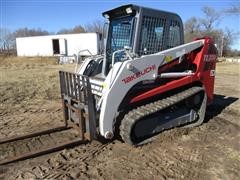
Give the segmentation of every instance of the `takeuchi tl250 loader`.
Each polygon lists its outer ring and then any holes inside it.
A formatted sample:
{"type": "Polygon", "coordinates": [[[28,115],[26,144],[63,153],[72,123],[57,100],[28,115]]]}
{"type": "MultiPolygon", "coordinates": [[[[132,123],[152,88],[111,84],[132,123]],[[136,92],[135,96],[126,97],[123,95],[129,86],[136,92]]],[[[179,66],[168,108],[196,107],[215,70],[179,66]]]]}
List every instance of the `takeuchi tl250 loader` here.
{"type": "Polygon", "coordinates": [[[116,134],[120,134],[123,141],[133,145],[139,145],[151,141],[155,135],[167,129],[179,126],[192,127],[197,126],[203,123],[205,115],[206,107],[213,99],[213,94],[217,51],[212,40],[208,37],[197,39],[190,43],[184,44],[183,27],[181,19],[177,14],[133,5],[125,5],[103,13],[103,15],[109,22],[104,55],[92,57],[85,60],[80,67],[76,69],[75,73],[60,72],[61,92],[65,108],[65,119],[81,126],[82,135],[90,140],[100,135],[107,139],[112,139],[116,134]]]}
{"type": "MultiPolygon", "coordinates": [[[[60,71],[60,83],[64,114],[65,123],[65,127],[76,127],[79,131],[79,138],[75,141],[71,142],[13,159],[7,163],[48,152],[61,149],[69,145],[79,143],[79,140],[84,141],[89,141],[102,137],[105,139],[111,139],[119,135],[124,142],[135,146],[144,144],[151,141],[161,132],[168,129],[180,126],[191,127],[197,126],[203,123],[207,105],[212,102],[213,96],[217,51],[212,39],[207,37],[197,39],[192,42],[184,44],[183,26],[181,18],[177,14],[138,6],[130,4],[126,5],[104,12],[103,15],[109,22],[104,51],[103,55],[92,56],[84,60],[82,64],[76,66],[74,73],[60,71]]],[[[51,129],[46,131],[34,133],[34,135],[56,131],[56,129],[51,129]]],[[[1,142],[8,142],[21,138],[16,138],[1,142]]],[[[26,135],[25,138],[32,136],[26,135]]]]}

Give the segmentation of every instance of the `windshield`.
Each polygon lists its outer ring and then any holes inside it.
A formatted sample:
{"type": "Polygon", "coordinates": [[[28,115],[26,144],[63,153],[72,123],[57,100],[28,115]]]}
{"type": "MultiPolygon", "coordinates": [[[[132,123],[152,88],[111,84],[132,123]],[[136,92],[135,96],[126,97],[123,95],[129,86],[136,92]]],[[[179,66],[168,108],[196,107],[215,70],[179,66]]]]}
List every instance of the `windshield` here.
{"type": "MultiPolygon", "coordinates": [[[[106,49],[107,66],[107,70],[108,69],[111,62],[113,52],[117,50],[123,49],[126,45],[127,46],[131,47],[132,43],[132,34],[133,20],[133,16],[127,16],[129,17],[118,18],[111,20],[109,27],[107,44],[106,49]]],[[[122,58],[119,56],[117,56],[115,60],[116,63],[118,61],[122,58]]]]}

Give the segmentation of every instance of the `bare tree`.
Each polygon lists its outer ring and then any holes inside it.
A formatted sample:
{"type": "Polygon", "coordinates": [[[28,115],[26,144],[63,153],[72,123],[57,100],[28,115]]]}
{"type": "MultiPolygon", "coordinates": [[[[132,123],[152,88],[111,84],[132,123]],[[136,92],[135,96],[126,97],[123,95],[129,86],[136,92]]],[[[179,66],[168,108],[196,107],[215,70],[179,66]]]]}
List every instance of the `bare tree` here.
{"type": "Polygon", "coordinates": [[[79,25],[77,26],[75,26],[72,31],[74,33],[85,33],[86,32],[83,26],[79,25]]]}
{"type": "Polygon", "coordinates": [[[0,28],[0,36],[1,34],[0,41],[0,52],[3,52],[8,50],[9,49],[9,45],[8,36],[10,34],[10,30],[6,28],[0,28]]]}
{"type": "Polygon", "coordinates": [[[190,33],[195,33],[199,31],[200,25],[198,19],[195,17],[190,18],[189,21],[188,19],[184,25],[185,31],[189,32],[190,33]]]}
{"type": "Polygon", "coordinates": [[[49,35],[50,33],[48,31],[40,29],[41,28],[35,29],[29,29],[25,27],[26,28],[22,28],[18,29],[14,32],[13,33],[16,39],[16,37],[25,37],[34,36],[49,35]]]}
{"type": "Polygon", "coordinates": [[[205,31],[211,31],[214,27],[216,25],[220,22],[221,18],[221,13],[216,11],[216,10],[210,7],[206,6],[205,5],[202,9],[203,12],[205,16],[205,18],[201,18],[199,19],[202,27],[203,27],[205,31]]]}
{"type": "Polygon", "coordinates": [[[19,37],[37,36],[43,35],[47,35],[50,33],[47,31],[39,29],[41,28],[35,29],[29,29],[25,27],[26,28],[20,28],[13,32],[11,32],[8,30],[4,28],[2,28],[0,29],[1,37],[0,41],[1,49],[7,49],[8,51],[17,49],[16,48],[16,38],[19,37]]]}
{"type": "Polygon", "coordinates": [[[86,31],[89,32],[95,32],[103,34],[104,28],[104,21],[100,20],[96,20],[91,23],[88,23],[85,27],[86,31]]]}
{"type": "Polygon", "coordinates": [[[231,49],[230,46],[232,45],[234,38],[235,40],[236,35],[233,31],[226,28],[225,30],[217,28],[217,24],[221,21],[221,17],[222,13],[218,12],[212,8],[208,7],[203,7],[203,9],[202,10],[205,16],[204,18],[199,18],[193,17],[186,21],[184,25],[185,29],[185,42],[189,42],[193,40],[194,38],[199,37],[203,37],[208,36],[212,38],[216,44],[218,48],[220,56],[221,54],[225,55],[229,53],[231,49]]]}
{"type": "Polygon", "coordinates": [[[70,29],[62,28],[64,29],[60,29],[56,34],[71,34],[71,29],[70,29]]]}
{"type": "Polygon", "coordinates": [[[230,7],[223,10],[223,14],[224,13],[228,15],[240,15],[240,5],[236,4],[234,5],[233,5],[230,7]]]}
{"type": "Polygon", "coordinates": [[[81,33],[85,33],[86,31],[84,27],[80,25],[79,25],[75,26],[75,27],[71,29],[72,28],[68,29],[62,29],[56,33],[59,34],[72,34],[81,33]]]}
{"type": "Polygon", "coordinates": [[[9,54],[10,52],[10,51],[14,50],[16,46],[15,45],[15,39],[13,35],[9,29],[5,28],[0,28],[0,51],[1,53],[5,53],[9,54]]]}
{"type": "Polygon", "coordinates": [[[200,25],[199,20],[195,17],[193,17],[191,18],[185,22],[184,26],[185,42],[189,42],[193,40],[195,37],[199,37],[200,35],[200,25]]]}

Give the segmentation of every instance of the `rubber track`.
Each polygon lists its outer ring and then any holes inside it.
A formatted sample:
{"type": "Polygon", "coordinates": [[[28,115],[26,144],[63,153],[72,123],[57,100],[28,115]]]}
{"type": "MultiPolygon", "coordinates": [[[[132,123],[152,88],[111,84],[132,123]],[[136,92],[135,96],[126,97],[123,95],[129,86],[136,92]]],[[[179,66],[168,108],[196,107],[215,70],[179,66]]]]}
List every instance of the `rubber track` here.
{"type": "Polygon", "coordinates": [[[132,110],[126,114],[121,123],[120,128],[120,134],[123,140],[129,144],[132,145],[136,145],[136,146],[145,144],[150,142],[154,140],[156,137],[154,136],[136,144],[131,140],[131,130],[133,125],[139,120],[145,117],[162,110],[171,106],[187,98],[204,90],[202,87],[193,87],[186,90],[169,97],[144,105],[132,110]]]}

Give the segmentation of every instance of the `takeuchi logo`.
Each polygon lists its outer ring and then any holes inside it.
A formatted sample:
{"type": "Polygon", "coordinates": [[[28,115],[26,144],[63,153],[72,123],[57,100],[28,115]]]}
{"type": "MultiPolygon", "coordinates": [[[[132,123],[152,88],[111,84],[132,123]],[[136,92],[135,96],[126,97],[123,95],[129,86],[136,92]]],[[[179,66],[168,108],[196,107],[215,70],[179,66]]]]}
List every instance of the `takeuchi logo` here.
{"type": "Polygon", "coordinates": [[[144,70],[140,71],[137,72],[132,75],[129,76],[121,80],[126,84],[134,80],[135,79],[139,78],[152,71],[156,69],[156,65],[152,65],[150,66],[145,68],[144,70]]]}

